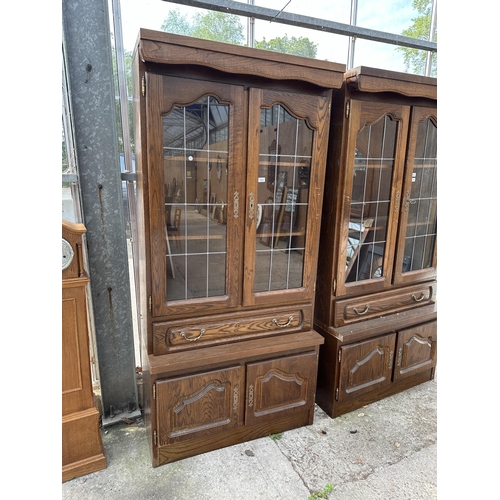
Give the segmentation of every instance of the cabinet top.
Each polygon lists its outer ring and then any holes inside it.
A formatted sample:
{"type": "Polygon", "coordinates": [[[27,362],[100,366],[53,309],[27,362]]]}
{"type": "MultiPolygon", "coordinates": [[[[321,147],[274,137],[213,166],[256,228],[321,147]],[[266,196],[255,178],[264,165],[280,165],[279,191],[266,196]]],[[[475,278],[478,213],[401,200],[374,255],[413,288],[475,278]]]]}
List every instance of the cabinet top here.
{"type": "Polygon", "coordinates": [[[137,40],[136,49],[140,58],[144,62],[167,64],[184,64],[205,66],[229,73],[260,76],[276,80],[297,80],[312,83],[325,88],[336,89],[342,87],[345,65],[321,60],[224,43],[200,39],[158,31],[144,29],[140,29],[137,40]]]}
{"type": "Polygon", "coordinates": [[[360,66],[345,72],[344,79],[349,89],[365,92],[394,92],[411,97],[422,97],[437,100],[437,78],[423,76],[368,67],[364,66],[360,66]]]}

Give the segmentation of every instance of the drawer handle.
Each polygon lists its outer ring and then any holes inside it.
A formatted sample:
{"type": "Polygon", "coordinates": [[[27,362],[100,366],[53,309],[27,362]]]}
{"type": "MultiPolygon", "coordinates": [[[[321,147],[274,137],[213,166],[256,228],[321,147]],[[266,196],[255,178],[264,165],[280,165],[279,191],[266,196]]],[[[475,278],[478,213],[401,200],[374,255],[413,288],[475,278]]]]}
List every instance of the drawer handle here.
{"type": "Polygon", "coordinates": [[[425,292],[422,292],[421,297],[417,299],[415,295],[413,293],[411,297],[415,302],[419,302],[425,299],[426,295],[425,292]]]}
{"type": "Polygon", "coordinates": [[[293,316],[289,316],[288,321],[284,324],[279,324],[277,318],[273,318],[272,323],[278,327],[280,328],[284,328],[289,326],[293,320],[293,316]]]}
{"type": "Polygon", "coordinates": [[[367,313],[370,307],[371,306],[367,305],[366,306],[365,310],[360,312],[356,307],[353,307],[353,311],[357,314],[359,315],[363,315],[367,313]]]}
{"type": "Polygon", "coordinates": [[[186,341],[195,341],[200,339],[206,331],[205,329],[201,329],[200,333],[197,337],[193,338],[189,338],[184,331],[181,331],[180,334],[186,341]]]}

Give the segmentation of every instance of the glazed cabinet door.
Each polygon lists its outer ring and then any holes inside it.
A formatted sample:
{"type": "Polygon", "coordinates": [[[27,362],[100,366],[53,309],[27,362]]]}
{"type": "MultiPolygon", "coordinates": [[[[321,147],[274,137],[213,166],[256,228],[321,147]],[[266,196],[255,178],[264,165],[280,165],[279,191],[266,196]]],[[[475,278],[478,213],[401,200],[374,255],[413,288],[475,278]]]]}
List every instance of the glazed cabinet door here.
{"type": "Polygon", "coordinates": [[[351,99],[349,103],[348,136],[344,146],[346,170],[341,219],[341,230],[337,278],[337,295],[381,291],[391,286],[400,206],[406,142],[410,108],[406,106],[384,103],[367,102],[351,99]]]}
{"type": "Polygon", "coordinates": [[[317,372],[317,353],[315,351],[302,354],[249,364],[247,365],[246,408],[246,414],[245,421],[246,425],[250,425],[292,415],[298,412],[310,411],[314,404],[317,372]]]}
{"type": "Polygon", "coordinates": [[[396,334],[392,333],[381,337],[341,347],[339,351],[340,370],[338,394],[338,402],[343,401],[349,398],[355,398],[372,391],[381,389],[391,384],[396,340],[396,334]]]}
{"type": "Polygon", "coordinates": [[[413,107],[410,127],[401,213],[401,230],[395,269],[395,283],[404,283],[433,278],[437,275],[437,112],[436,108],[413,107]]]}
{"type": "Polygon", "coordinates": [[[330,111],[330,93],[321,96],[252,88],[249,94],[249,117],[245,243],[244,290],[244,305],[268,305],[309,300],[313,298],[316,269],[330,111]]]}
{"type": "Polygon", "coordinates": [[[244,155],[242,138],[244,123],[244,87],[146,73],[146,86],[150,231],[151,283],[151,308],[153,317],[192,314],[210,309],[223,309],[238,304],[240,255],[242,246],[243,204],[244,155]]]}
{"type": "Polygon", "coordinates": [[[437,322],[433,321],[421,325],[403,330],[398,333],[398,339],[396,351],[396,358],[394,376],[394,381],[398,381],[415,375],[419,373],[430,369],[436,366],[437,358],[437,322]]]}
{"type": "Polygon", "coordinates": [[[211,372],[157,381],[155,393],[157,418],[157,446],[162,446],[178,442],[223,432],[237,427],[243,423],[243,409],[244,403],[242,399],[244,385],[244,367],[238,366],[211,372]]]}

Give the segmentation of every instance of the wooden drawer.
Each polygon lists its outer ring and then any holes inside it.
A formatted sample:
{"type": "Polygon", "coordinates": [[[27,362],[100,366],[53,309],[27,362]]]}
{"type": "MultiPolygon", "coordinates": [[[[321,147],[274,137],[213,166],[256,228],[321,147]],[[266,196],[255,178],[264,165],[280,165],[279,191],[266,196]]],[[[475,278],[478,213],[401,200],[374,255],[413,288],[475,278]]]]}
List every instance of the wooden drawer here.
{"type": "Polygon", "coordinates": [[[312,329],[312,305],[302,307],[288,308],[283,307],[274,309],[263,314],[261,310],[228,315],[216,315],[196,318],[192,322],[184,320],[157,323],[153,325],[153,335],[154,339],[153,354],[158,355],[212,345],[250,339],[262,336],[293,333],[312,329]]]}
{"type": "Polygon", "coordinates": [[[432,282],[413,286],[398,290],[387,292],[383,292],[362,297],[340,300],[335,303],[335,309],[334,326],[337,327],[370,319],[434,303],[436,292],[436,282],[432,282]]]}

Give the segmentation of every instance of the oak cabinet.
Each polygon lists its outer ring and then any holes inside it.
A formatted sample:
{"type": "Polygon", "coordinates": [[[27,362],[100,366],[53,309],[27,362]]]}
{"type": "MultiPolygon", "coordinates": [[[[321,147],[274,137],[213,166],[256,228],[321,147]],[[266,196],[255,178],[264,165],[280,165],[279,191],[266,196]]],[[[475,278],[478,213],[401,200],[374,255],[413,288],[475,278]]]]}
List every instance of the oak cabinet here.
{"type": "MultiPolygon", "coordinates": [[[[334,96],[325,188],[314,320],[315,326],[326,337],[333,336],[338,353],[321,348],[320,363],[323,375],[331,369],[334,374],[319,381],[323,391],[329,391],[333,403],[326,396],[328,411],[334,416],[376,399],[389,391],[396,391],[400,380],[405,378],[405,387],[422,380],[422,369],[393,371],[394,352],[411,357],[420,344],[416,333],[408,345],[395,347],[404,335],[406,313],[422,311],[422,321],[436,318],[437,252],[437,122],[436,79],[361,67],[346,72],[342,91],[334,96]],[[373,320],[383,317],[388,324],[394,318],[399,321],[397,334],[386,327],[386,334],[373,340],[373,320]],[[343,330],[354,327],[360,341],[350,345],[343,330]],[[424,311],[433,310],[430,318],[424,311]]],[[[428,380],[433,377],[435,362],[435,331],[424,338],[433,337],[432,362],[422,364],[428,380]]]]}
{"type": "Polygon", "coordinates": [[[313,330],[314,294],[332,91],[341,87],[344,67],[336,64],[141,29],[134,57],[136,160],[138,180],[138,205],[139,279],[144,378],[146,385],[145,412],[154,466],[246,440],[312,423],[319,347],[324,338],[313,330]]]}

